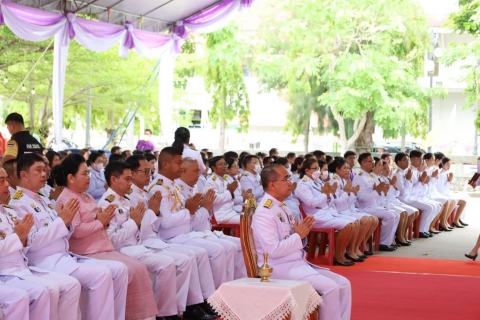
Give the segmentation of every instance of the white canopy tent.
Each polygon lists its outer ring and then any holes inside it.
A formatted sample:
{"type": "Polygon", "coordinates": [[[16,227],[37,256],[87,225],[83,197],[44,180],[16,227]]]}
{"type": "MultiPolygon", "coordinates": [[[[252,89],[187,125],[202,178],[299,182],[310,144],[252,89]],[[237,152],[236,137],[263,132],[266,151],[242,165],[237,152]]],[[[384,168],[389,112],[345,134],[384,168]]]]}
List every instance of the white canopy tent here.
{"type": "Polygon", "coordinates": [[[0,0],[0,24],[5,24],[20,38],[31,41],[41,41],[55,36],[52,96],[52,104],[54,120],[55,146],[61,146],[63,106],[65,77],[70,40],[74,39],[83,46],[92,51],[105,51],[120,42],[119,55],[126,58],[131,49],[146,57],[161,59],[159,75],[159,109],[163,136],[166,143],[171,143],[173,139],[172,101],[173,97],[173,75],[175,59],[179,52],[183,41],[188,37],[188,30],[204,33],[212,32],[220,29],[229,23],[236,13],[251,6],[253,0],[125,0],[0,0]],[[87,19],[78,17],[78,15],[90,17],[87,19]]]}

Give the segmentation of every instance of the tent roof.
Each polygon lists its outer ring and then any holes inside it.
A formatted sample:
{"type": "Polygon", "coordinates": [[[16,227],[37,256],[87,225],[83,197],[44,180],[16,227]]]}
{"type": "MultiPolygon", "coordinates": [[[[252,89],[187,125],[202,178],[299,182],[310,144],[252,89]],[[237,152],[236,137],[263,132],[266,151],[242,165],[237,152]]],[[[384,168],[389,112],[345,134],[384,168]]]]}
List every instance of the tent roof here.
{"type": "Polygon", "coordinates": [[[62,13],[71,10],[77,14],[85,14],[104,22],[122,25],[127,21],[132,22],[138,30],[139,29],[155,32],[160,32],[166,30],[175,22],[189,17],[198,13],[221,1],[218,0],[111,0],[9,0],[9,1],[24,5],[41,9],[52,12],[62,13]]]}

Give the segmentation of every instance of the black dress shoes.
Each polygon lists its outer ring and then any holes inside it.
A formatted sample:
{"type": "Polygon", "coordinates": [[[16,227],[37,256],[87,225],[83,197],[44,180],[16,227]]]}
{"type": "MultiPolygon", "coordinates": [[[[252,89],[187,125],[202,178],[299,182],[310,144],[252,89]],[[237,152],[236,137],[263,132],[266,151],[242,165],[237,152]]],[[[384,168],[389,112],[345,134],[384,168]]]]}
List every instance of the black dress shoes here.
{"type": "Polygon", "coordinates": [[[346,256],[344,257],[355,262],[364,262],[365,260],[365,259],[360,257],[358,258],[354,258],[350,256],[349,256],[346,252],[344,256],[346,256]]]}
{"type": "Polygon", "coordinates": [[[385,251],[389,252],[397,250],[396,249],[396,248],[392,246],[384,245],[380,244],[379,247],[379,251],[385,251]]]}
{"type": "Polygon", "coordinates": [[[439,227],[440,231],[451,232],[452,230],[448,228],[444,228],[444,227],[440,225],[439,227]]]}
{"type": "Polygon", "coordinates": [[[398,238],[394,240],[396,241],[396,243],[401,245],[402,246],[411,246],[411,243],[405,242],[401,242],[398,238]]]}
{"type": "Polygon", "coordinates": [[[465,223],[460,219],[459,221],[461,225],[465,227],[469,225],[470,224],[465,223]]]}
{"type": "Polygon", "coordinates": [[[219,315],[205,300],[200,306],[207,314],[212,315],[219,317],[219,315]]]}
{"type": "Polygon", "coordinates": [[[428,234],[424,232],[420,232],[419,234],[419,238],[430,238],[428,234]]]}
{"type": "Polygon", "coordinates": [[[370,256],[374,254],[373,253],[372,251],[364,251],[364,255],[370,256]]]}
{"type": "Polygon", "coordinates": [[[352,261],[340,262],[336,259],[334,257],[334,265],[345,266],[352,266],[356,263],[352,261]]]}
{"type": "Polygon", "coordinates": [[[207,314],[200,306],[201,305],[197,305],[193,306],[187,306],[186,310],[183,315],[183,319],[186,320],[213,320],[219,318],[216,316],[207,314]]]}
{"type": "Polygon", "coordinates": [[[464,226],[460,224],[460,225],[455,224],[455,222],[453,222],[452,225],[453,227],[458,228],[464,228],[464,226]]]}
{"type": "Polygon", "coordinates": [[[436,234],[440,234],[441,232],[442,231],[434,230],[436,231],[431,231],[431,233],[436,234]]]}

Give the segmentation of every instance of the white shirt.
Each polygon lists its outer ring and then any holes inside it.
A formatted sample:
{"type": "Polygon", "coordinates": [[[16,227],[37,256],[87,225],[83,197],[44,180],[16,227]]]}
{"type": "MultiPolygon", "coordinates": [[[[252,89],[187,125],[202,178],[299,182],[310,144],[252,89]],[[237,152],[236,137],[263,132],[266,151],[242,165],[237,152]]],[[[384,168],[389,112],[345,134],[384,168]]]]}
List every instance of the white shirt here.
{"type": "Polygon", "coordinates": [[[187,158],[187,157],[196,159],[199,165],[200,170],[200,174],[203,174],[206,170],[206,168],[203,162],[202,156],[201,156],[200,152],[195,150],[191,149],[188,145],[184,144],[184,148],[182,156],[183,158],[187,158]]]}

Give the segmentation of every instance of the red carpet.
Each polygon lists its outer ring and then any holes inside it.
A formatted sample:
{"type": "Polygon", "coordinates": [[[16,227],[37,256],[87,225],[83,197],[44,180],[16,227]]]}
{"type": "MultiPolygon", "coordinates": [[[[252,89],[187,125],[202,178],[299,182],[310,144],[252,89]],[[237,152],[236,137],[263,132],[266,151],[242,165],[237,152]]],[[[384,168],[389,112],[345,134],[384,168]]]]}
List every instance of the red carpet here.
{"type": "Polygon", "coordinates": [[[428,320],[432,319],[439,320],[480,320],[479,290],[480,286],[480,277],[447,276],[380,272],[355,271],[350,268],[334,270],[347,277],[352,282],[353,297],[352,320],[405,320],[428,320]]]}
{"type": "Polygon", "coordinates": [[[456,275],[480,277],[480,261],[462,260],[446,260],[423,258],[380,257],[378,256],[372,256],[362,263],[356,263],[354,266],[350,267],[327,266],[325,258],[315,260],[314,263],[315,264],[330,268],[334,272],[341,272],[346,269],[350,271],[384,271],[408,273],[421,273],[443,275],[456,275]]]}

